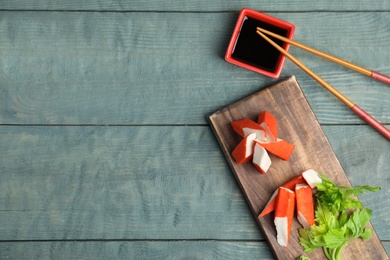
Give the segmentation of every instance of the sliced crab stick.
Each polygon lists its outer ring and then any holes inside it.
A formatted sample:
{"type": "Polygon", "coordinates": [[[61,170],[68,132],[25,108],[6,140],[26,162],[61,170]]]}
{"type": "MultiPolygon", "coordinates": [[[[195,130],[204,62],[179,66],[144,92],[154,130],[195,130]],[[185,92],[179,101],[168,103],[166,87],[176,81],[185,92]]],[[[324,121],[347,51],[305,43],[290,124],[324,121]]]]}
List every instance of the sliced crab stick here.
{"type": "Polygon", "coordinates": [[[290,157],[295,147],[295,146],[281,139],[277,139],[277,141],[272,143],[260,143],[267,151],[281,158],[282,159],[287,161],[290,157]]]}
{"type": "Polygon", "coordinates": [[[313,189],[315,188],[316,184],[322,183],[322,182],[321,178],[320,178],[318,173],[312,169],[309,169],[302,173],[302,175],[305,180],[309,186],[313,189]]]}
{"type": "Polygon", "coordinates": [[[267,141],[266,136],[265,129],[261,126],[255,122],[247,118],[245,118],[240,120],[231,122],[231,125],[234,131],[238,134],[243,137],[251,133],[256,133],[257,139],[260,141],[265,142],[267,141]]]}
{"type": "Polygon", "coordinates": [[[252,133],[244,137],[241,141],[235,148],[232,153],[233,158],[235,159],[236,163],[240,164],[248,162],[253,156],[253,150],[255,142],[256,137],[256,133],[252,133]]]}
{"type": "Polygon", "coordinates": [[[259,143],[255,142],[253,156],[253,163],[257,170],[263,174],[265,174],[268,170],[271,165],[271,160],[268,154],[265,149],[259,143]]]}
{"type": "Polygon", "coordinates": [[[278,188],[272,195],[270,199],[263,210],[258,217],[259,218],[261,218],[270,213],[274,211],[275,210],[276,198],[278,194],[278,188]]]}
{"type": "Polygon", "coordinates": [[[278,193],[276,203],[274,223],[276,228],[277,234],[277,242],[282,246],[287,247],[289,241],[293,218],[294,214],[295,204],[295,195],[293,191],[284,187],[280,187],[278,193]]]}
{"type": "Polygon", "coordinates": [[[277,139],[277,134],[278,124],[276,118],[270,113],[266,111],[264,111],[258,115],[258,124],[263,127],[266,131],[266,136],[268,141],[271,142],[275,142],[277,139]]]}
{"type": "Polygon", "coordinates": [[[301,184],[305,183],[305,179],[303,178],[302,174],[300,174],[289,181],[282,185],[282,187],[290,189],[290,190],[294,190],[296,185],[299,184],[301,184]]]}
{"type": "MultiPolygon", "coordinates": [[[[276,202],[276,198],[279,189],[277,189],[273,194],[263,210],[258,217],[259,218],[260,218],[274,211],[275,209],[276,202]]],[[[292,190],[294,190],[297,184],[301,184],[305,183],[305,179],[303,178],[302,174],[300,174],[292,179],[281,186],[282,187],[292,190]]]]}
{"type": "Polygon", "coordinates": [[[314,208],[312,191],[311,187],[306,184],[297,184],[295,188],[295,192],[297,209],[297,218],[298,220],[304,228],[308,228],[314,224],[314,208]]]}

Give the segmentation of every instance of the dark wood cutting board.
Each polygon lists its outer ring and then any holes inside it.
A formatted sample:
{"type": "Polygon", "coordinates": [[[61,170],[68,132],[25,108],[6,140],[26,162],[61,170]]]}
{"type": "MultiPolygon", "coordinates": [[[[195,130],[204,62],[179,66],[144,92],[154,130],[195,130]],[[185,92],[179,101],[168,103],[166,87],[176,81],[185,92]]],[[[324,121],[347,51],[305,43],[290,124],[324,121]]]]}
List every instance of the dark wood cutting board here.
{"type": "MultiPolygon", "coordinates": [[[[273,252],[278,259],[295,259],[301,255],[306,255],[313,259],[326,259],[321,248],[309,254],[304,253],[303,249],[299,243],[298,229],[302,227],[295,218],[293,224],[290,241],[288,247],[281,247],[276,240],[276,232],[273,222],[273,213],[260,219],[256,218],[268,201],[275,190],[282,184],[306,170],[311,168],[326,175],[338,185],[351,186],[349,181],[307,101],[294,76],[292,76],[224,108],[209,116],[210,122],[222,149],[259,225],[263,231],[273,252]],[[245,118],[249,118],[256,121],[259,113],[266,110],[271,113],[278,121],[278,137],[295,145],[295,149],[287,162],[270,154],[272,164],[267,174],[260,174],[251,163],[237,165],[230,154],[242,138],[233,131],[229,123],[233,121],[245,118]]],[[[389,259],[376,233],[374,232],[371,238],[365,242],[359,239],[350,243],[343,249],[342,258],[346,260],[367,259],[389,259]]]]}

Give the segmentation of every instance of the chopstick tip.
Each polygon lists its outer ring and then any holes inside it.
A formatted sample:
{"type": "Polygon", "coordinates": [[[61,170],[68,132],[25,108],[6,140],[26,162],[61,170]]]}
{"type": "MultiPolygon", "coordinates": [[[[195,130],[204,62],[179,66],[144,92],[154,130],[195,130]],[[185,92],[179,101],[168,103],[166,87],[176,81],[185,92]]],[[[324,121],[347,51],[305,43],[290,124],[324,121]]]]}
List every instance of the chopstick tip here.
{"type": "Polygon", "coordinates": [[[264,31],[264,29],[260,27],[256,27],[256,30],[259,31],[264,31]]]}
{"type": "Polygon", "coordinates": [[[256,30],[256,33],[262,37],[264,38],[265,35],[259,30],[256,30]]]}

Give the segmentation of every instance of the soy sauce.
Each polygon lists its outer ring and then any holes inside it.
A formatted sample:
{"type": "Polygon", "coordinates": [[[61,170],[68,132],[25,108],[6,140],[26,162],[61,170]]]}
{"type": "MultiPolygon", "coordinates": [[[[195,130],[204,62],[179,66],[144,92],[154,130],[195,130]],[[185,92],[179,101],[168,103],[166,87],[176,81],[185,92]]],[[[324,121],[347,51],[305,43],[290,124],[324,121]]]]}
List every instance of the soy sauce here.
{"type": "MultiPolygon", "coordinates": [[[[264,22],[249,17],[245,17],[243,24],[234,49],[232,56],[235,59],[267,71],[273,72],[276,68],[279,58],[282,54],[278,50],[256,33],[256,28],[259,27],[270,31],[286,37],[289,32],[285,29],[279,28],[264,22]]],[[[269,36],[274,42],[283,47],[283,42],[269,36]]]]}

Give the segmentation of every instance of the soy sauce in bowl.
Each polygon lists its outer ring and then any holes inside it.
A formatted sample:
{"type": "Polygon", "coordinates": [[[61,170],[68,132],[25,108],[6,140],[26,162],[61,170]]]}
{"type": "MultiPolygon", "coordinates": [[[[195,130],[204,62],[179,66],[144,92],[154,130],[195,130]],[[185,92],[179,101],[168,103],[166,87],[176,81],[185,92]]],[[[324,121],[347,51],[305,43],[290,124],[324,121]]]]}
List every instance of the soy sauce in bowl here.
{"type": "MultiPolygon", "coordinates": [[[[286,57],[280,53],[277,49],[256,33],[256,28],[259,27],[290,39],[292,39],[295,30],[295,26],[292,24],[274,17],[247,8],[241,9],[241,11],[235,27],[225,56],[225,60],[238,66],[275,78],[279,77],[286,57]]],[[[290,45],[272,37],[270,38],[287,51],[290,45]]]]}
{"type": "MultiPolygon", "coordinates": [[[[259,27],[275,33],[286,37],[288,31],[285,29],[276,27],[264,22],[251,18],[245,17],[244,21],[237,39],[235,47],[231,56],[235,59],[259,68],[265,70],[272,72],[276,69],[277,64],[282,54],[274,47],[256,33],[256,28],[259,27]]],[[[283,47],[283,42],[274,38],[270,37],[274,42],[283,47]]]]}

